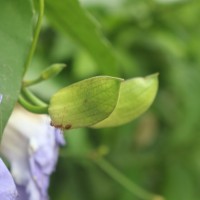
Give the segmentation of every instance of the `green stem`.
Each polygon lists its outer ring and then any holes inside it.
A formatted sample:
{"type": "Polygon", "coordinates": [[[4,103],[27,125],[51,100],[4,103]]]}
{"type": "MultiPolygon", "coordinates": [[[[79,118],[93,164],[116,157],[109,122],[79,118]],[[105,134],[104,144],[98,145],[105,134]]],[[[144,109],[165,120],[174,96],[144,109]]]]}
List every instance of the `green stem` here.
{"type": "Polygon", "coordinates": [[[106,173],[117,182],[122,186],[128,190],[133,194],[138,197],[144,200],[164,200],[164,198],[158,195],[154,194],[151,193],[145,190],[133,182],[129,179],[123,174],[108,162],[103,158],[102,157],[100,158],[94,159],[94,162],[106,173]]]}
{"type": "Polygon", "coordinates": [[[35,51],[39,35],[41,29],[43,14],[44,16],[44,0],[39,0],[39,13],[37,22],[34,34],[32,43],[31,48],[30,50],[26,61],[25,64],[24,75],[27,70],[30,64],[35,51]]]}
{"type": "Polygon", "coordinates": [[[26,88],[23,88],[22,90],[22,94],[32,103],[37,106],[43,106],[41,107],[48,106],[47,104],[34,95],[31,91],[26,88]]]}
{"type": "Polygon", "coordinates": [[[23,81],[23,87],[28,87],[36,84],[42,82],[40,81],[44,81],[40,78],[42,77],[37,77],[36,79],[25,81],[23,81]]]}
{"type": "Polygon", "coordinates": [[[28,102],[27,101],[22,95],[20,95],[18,101],[19,99],[19,103],[25,108],[31,112],[38,114],[48,114],[48,106],[35,106],[31,104],[28,102]]]}

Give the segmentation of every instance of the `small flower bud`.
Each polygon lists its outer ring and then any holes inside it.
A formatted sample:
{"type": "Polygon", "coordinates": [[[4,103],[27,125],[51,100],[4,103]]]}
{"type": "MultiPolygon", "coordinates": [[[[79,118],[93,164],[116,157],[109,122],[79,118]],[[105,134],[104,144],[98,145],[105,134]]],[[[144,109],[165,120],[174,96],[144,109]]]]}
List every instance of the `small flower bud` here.
{"type": "Polygon", "coordinates": [[[59,74],[66,66],[67,65],[63,64],[57,63],[58,64],[54,64],[49,67],[42,72],[41,74],[41,78],[44,80],[51,78],[59,74]]]}

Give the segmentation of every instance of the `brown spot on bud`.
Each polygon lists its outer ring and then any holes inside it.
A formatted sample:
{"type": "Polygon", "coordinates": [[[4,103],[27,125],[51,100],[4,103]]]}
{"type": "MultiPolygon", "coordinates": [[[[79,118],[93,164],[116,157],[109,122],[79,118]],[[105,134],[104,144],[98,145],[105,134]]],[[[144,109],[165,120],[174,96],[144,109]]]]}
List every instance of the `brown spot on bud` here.
{"type": "Polygon", "coordinates": [[[51,120],[50,125],[56,128],[62,129],[62,130],[66,129],[67,130],[71,128],[73,126],[70,124],[65,125],[59,124],[58,125],[54,124],[51,120]]]}
{"type": "Polygon", "coordinates": [[[68,130],[69,129],[73,126],[70,124],[68,124],[64,126],[64,129],[68,130]]]}

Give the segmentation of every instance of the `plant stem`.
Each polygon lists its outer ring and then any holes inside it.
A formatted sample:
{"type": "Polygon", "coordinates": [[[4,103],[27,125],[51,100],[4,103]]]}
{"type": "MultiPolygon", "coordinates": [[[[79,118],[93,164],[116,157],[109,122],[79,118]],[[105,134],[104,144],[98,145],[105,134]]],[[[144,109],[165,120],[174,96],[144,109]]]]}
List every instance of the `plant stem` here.
{"type": "Polygon", "coordinates": [[[22,88],[22,93],[29,101],[30,99],[30,102],[37,106],[43,106],[41,107],[48,106],[47,104],[34,95],[31,91],[26,88],[22,88]]]}
{"type": "Polygon", "coordinates": [[[25,81],[23,81],[23,86],[24,88],[27,87],[34,85],[41,82],[42,81],[44,80],[41,80],[41,77],[37,77],[36,79],[25,81]]]}
{"type": "Polygon", "coordinates": [[[38,114],[48,114],[48,106],[35,106],[26,101],[26,100],[21,94],[19,97],[19,103],[25,108],[31,112],[38,114]]]}
{"type": "Polygon", "coordinates": [[[33,38],[32,44],[28,55],[27,58],[26,62],[25,63],[24,75],[27,70],[30,64],[35,51],[39,35],[41,29],[43,14],[44,16],[44,0],[39,0],[39,13],[37,22],[33,38]]]}
{"type": "Polygon", "coordinates": [[[128,190],[133,194],[138,197],[144,200],[164,200],[164,198],[158,195],[154,194],[151,193],[145,190],[133,182],[129,179],[123,174],[113,166],[107,161],[104,158],[100,157],[102,158],[98,158],[94,159],[94,162],[106,173],[117,182],[122,186],[128,190]]]}

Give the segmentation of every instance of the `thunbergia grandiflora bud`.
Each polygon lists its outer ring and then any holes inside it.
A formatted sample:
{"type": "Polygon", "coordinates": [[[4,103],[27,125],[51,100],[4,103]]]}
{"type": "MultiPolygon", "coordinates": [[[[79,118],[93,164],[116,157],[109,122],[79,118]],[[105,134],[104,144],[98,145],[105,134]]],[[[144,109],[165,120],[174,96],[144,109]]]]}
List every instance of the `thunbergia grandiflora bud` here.
{"type": "Polygon", "coordinates": [[[107,76],[100,76],[94,77],[77,82],[59,90],[51,97],[48,111],[52,121],[51,124],[55,127],[63,129],[69,129],[85,127],[100,128],[120,126],[133,120],[145,112],[154,101],[158,88],[158,74],[153,74],[146,77],[138,77],[125,80],[119,78],[107,76]]]}
{"type": "MultiPolygon", "coordinates": [[[[10,173],[3,162],[1,158],[0,159],[0,199],[5,200],[17,200],[17,192],[15,184],[12,177],[10,173]]],[[[1,95],[0,93],[0,104],[1,104],[3,97],[2,93],[1,95]]]]}
{"type": "Polygon", "coordinates": [[[63,136],[59,129],[50,126],[50,121],[48,116],[44,115],[37,115],[29,112],[25,110],[25,109],[18,105],[15,109],[9,120],[4,132],[1,149],[3,155],[7,158],[11,165],[11,171],[19,193],[20,200],[48,200],[48,189],[50,177],[51,174],[54,170],[57,162],[59,150],[59,146],[65,144],[63,136]]]}

